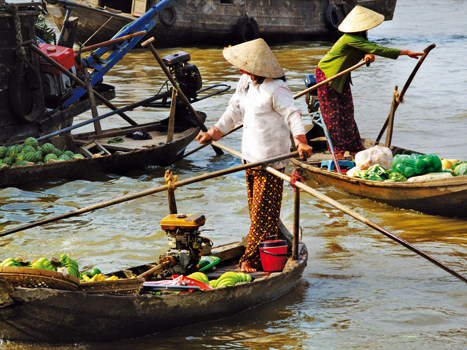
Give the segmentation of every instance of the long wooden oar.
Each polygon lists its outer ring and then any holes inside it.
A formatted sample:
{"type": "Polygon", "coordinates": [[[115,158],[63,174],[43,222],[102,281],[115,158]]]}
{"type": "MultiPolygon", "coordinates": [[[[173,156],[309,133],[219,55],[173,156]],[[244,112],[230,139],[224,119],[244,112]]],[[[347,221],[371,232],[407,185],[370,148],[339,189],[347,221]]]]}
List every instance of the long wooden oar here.
{"type": "Polygon", "coordinates": [[[379,142],[387,127],[390,119],[397,109],[398,105],[403,102],[403,98],[414,77],[419,69],[421,65],[431,50],[437,46],[433,43],[424,49],[424,54],[421,56],[403,88],[399,94],[398,94],[393,107],[391,107],[391,110],[377,138],[376,139],[376,143],[380,143],[379,142]]]}
{"type": "Polygon", "coordinates": [[[370,65],[370,60],[368,59],[365,61],[363,61],[339,73],[331,77],[312,86],[293,96],[294,98],[295,99],[306,94],[307,93],[316,89],[321,86],[326,84],[333,80],[346,74],[360,67],[365,64],[368,66],[370,65]]]}
{"type": "MultiPolygon", "coordinates": [[[[393,240],[414,252],[446,271],[455,277],[467,283],[467,278],[466,278],[417,248],[401,238],[356,212],[314,189],[298,181],[295,182],[295,186],[317,198],[322,200],[349,215],[371,227],[382,233],[393,240]]],[[[217,142],[212,142],[218,147],[223,149],[223,150],[248,161],[248,158],[239,152],[232,149],[217,142]]],[[[270,167],[264,169],[290,183],[292,178],[275,169],[270,167]]]]}
{"type": "MultiPolygon", "coordinates": [[[[74,216],[124,202],[160,192],[169,190],[167,185],[163,185],[161,186],[141,191],[133,194],[127,195],[80,209],[67,213],[50,218],[38,221],[28,224],[0,233],[0,237],[55,221],[74,216]]],[[[176,188],[193,183],[225,175],[247,169],[264,165],[264,164],[273,163],[281,160],[299,156],[299,152],[297,151],[288,154],[279,156],[262,161],[241,165],[211,173],[206,174],[183,180],[172,183],[176,188]]]]}

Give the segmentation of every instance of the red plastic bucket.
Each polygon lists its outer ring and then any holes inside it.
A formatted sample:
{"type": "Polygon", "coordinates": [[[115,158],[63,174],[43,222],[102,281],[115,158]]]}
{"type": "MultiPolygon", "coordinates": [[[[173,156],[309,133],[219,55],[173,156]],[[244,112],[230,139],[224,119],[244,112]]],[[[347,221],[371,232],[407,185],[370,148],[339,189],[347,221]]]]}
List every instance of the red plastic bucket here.
{"type": "Polygon", "coordinates": [[[287,250],[287,244],[285,240],[271,240],[267,241],[261,242],[259,247],[260,251],[260,257],[263,269],[265,271],[273,272],[274,271],[282,271],[284,267],[288,257],[287,250]]]}

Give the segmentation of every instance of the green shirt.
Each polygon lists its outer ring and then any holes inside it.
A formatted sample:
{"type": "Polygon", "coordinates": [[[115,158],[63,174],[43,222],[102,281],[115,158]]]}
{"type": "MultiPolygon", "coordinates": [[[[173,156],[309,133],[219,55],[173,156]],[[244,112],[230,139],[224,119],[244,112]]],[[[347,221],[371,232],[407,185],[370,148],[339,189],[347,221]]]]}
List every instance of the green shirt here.
{"type": "MultiPolygon", "coordinates": [[[[331,49],[320,61],[318,66],[328,78],[329,78],[347,69],[356,64],[363,59],[365,54],[372,54],[390,58],[397,59],[401,50],[397,49],[382,47],[368,41],[367,34],[366,32],[362,33],[346,33],[335,43],[331,49]]],[[[350,74],[350,72],[338,78],[337,78],[329,83],[334,89],[340,93],[342,93],[344,85],[350,74]]]]}

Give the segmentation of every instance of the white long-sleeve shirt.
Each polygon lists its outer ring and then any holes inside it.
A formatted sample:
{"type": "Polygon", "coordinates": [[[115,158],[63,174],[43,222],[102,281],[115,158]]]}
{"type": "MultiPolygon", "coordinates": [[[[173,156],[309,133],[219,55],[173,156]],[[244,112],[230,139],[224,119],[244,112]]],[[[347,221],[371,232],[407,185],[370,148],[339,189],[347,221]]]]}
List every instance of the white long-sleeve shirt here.
{"type": "MultiPolygon", "coordinates": [[[[301,111],[295,106],[293,96],[286,83],[279,79],[270,79],[266,78],[262,84],[255,84],[248,75],[243,74],[238,83],[236,91],[230,100],[229,105],[223,115],[215,125],[224,135],[234,128],[235,124],[243,120],[242,152],[249,161],[258,161],[289,153],[291,144],[290,133],[294,136],[305,134],[301,111]]],[[[276,169],[283,168],[290,162],[286,159],[268,165],[276,169]]]]}

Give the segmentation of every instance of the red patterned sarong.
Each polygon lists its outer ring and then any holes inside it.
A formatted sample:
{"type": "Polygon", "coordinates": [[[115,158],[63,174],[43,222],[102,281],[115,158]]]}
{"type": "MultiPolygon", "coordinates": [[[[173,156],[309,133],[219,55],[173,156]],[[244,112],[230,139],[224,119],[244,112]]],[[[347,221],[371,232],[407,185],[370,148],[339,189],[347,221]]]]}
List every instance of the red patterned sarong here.
{"type": "MultiPolygon", "coordinates": [[[[259,247],[260,242],[268,240],[271,235],[277,237],[283,190],[283,180],[265,170],[257,169],[246,169],[246,176],[248,201],[251,224],[248,236],[248,241],[245,253],[240,260],[240,264],[243,262],[247,262],[253,267],[257,269],[262,269],[260,258],[259,247]]],[[[278,170],[284,173],[284,168],[278,170]]]]}
{"type": "MultiPolygon", "coordinates": [[[[354,106],[349,81],[344,85],[343,93],[338,92],[328,84],[326,84],[318,88],[319,107],[333,145],[335,153],[344,155],[345,151],[356,152],[363,150],[362,142],[357,125],[354,118],[354,106]]],[[[316,79],[317,83],[326,80],[325,74],[317,66],[316,71],[316,79]]]]}

